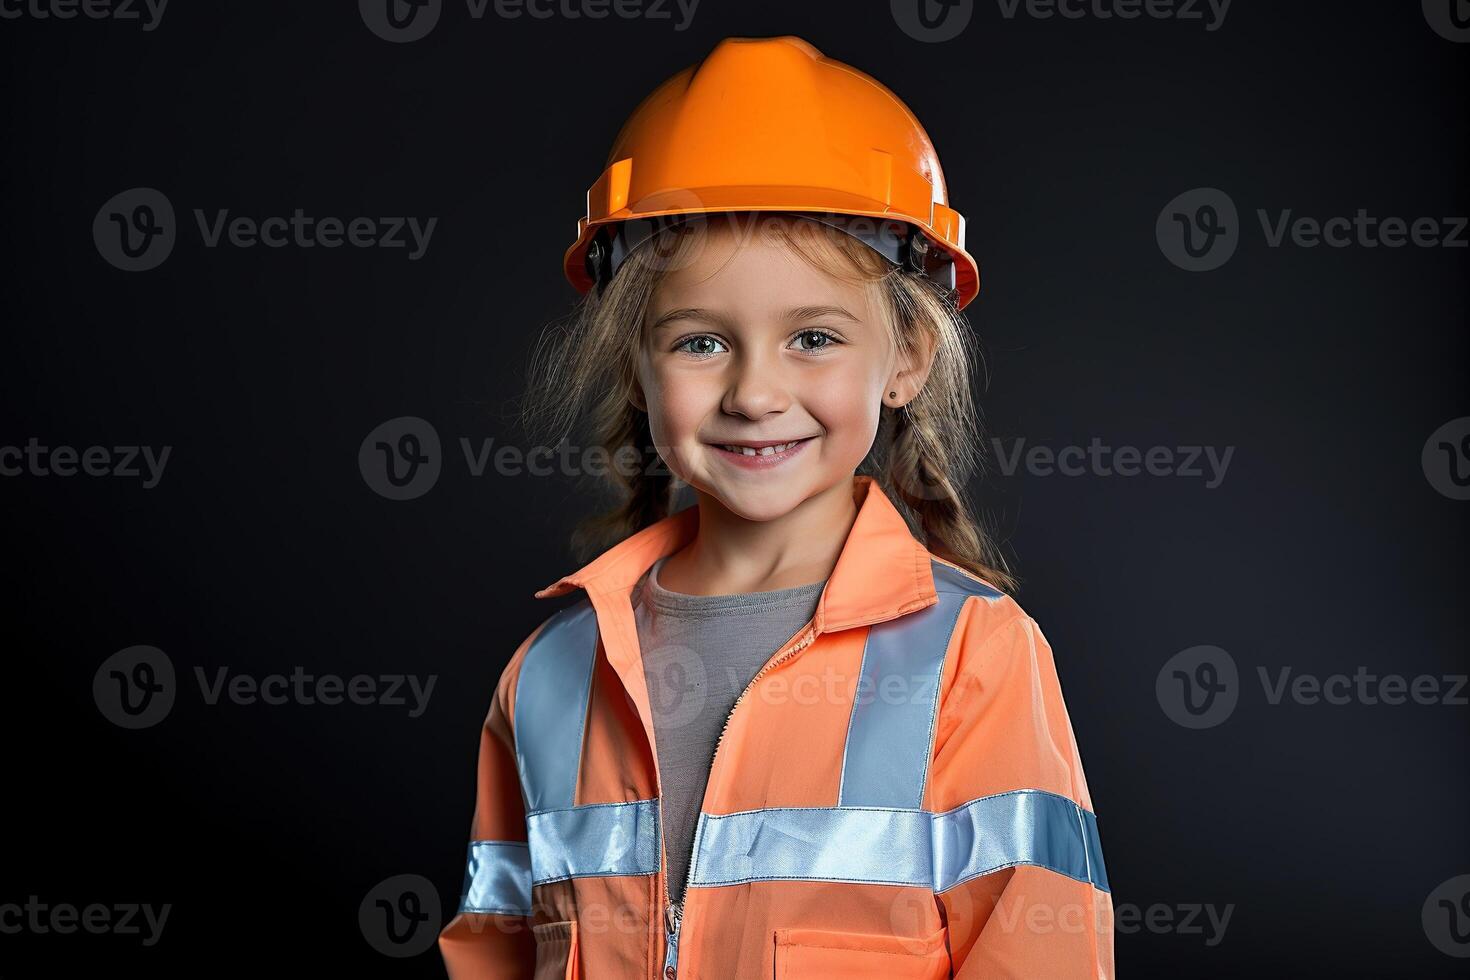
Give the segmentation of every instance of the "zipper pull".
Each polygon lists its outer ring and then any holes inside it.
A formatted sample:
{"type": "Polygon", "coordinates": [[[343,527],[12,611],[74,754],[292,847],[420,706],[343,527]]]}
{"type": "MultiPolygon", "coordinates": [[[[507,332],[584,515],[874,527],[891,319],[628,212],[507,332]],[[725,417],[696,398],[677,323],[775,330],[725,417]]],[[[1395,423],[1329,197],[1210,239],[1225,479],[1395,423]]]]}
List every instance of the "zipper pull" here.
{"type": "Polygon", "coordinates": [[[663,975],[664,980],[675,980],[677,973],[678,941],[679,930],[682,918],[682,909],[676,907],[673,903],[668,903],[665,909],[666,941],[666,957],[663,975]]]}

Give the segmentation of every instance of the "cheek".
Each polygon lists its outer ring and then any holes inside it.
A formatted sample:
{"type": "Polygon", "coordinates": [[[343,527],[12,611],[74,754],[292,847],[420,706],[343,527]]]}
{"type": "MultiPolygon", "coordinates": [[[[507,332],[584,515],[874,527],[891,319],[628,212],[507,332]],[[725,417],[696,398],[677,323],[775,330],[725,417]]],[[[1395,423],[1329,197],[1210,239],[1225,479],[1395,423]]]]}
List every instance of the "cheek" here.
{"type": "Polygon", "coordinates": [[[875,436],[880,416],[880,381],[876,381],[865,371],[852,371],[826,379],[820,384],[812,386],[803,401],[809,412],[825,430],[830,447],[848,454],[865,455],[875,436]]]}
{"type": "Polygon", "coordinates": [[[711,411],[711,399],[718,403],[718,391],[712,394],[709,386],[689,377],[672,378],[655,376],[653,386],[648,389],[651,433],[657,445],[673,445],[693,439],[704,419],[711,411]]]}

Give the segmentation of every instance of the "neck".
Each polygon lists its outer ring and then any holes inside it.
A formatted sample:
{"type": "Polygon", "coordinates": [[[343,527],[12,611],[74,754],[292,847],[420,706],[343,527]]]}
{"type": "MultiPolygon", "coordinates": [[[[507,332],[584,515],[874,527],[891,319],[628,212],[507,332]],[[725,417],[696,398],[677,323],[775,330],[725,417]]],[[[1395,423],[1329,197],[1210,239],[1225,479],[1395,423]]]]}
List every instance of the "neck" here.
{"type": "Polygon", "coordinates": [[[819,582],[830,576],[858,513],[849,478],[805,500],[784,515],[768,521],[752,521],[733,513],[716,497],[696,489],[699,525],[697,535],[689,545],[669,557],[659,569],[660,585],[672,591],[696,595],[719,595],[776,590],[819,582]]]}

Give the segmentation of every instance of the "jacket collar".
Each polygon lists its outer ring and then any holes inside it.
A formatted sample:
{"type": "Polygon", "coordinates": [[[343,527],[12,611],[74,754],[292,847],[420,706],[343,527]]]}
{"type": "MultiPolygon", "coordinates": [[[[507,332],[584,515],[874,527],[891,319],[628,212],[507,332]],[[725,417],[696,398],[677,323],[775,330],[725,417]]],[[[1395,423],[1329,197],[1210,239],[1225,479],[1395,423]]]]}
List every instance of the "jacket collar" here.
{"type": "MultiPolygon", "coordinates": [[[[845,629],[892,619],[937,602],[928,549],[912,535],[905,521],[871,475],[855,475],[851,489],[859,511],[817,606],[814,621],[817,632],[845,629]]],[[[637,532],[608,549],[587,564],[535,593],[536,598],[554,597],[582,587],[594,601],[610,596],[629,597],[638,580],[656,561],[679,550],[693,540],[698,530],[698,506],[690,506],[637,532]]]]}

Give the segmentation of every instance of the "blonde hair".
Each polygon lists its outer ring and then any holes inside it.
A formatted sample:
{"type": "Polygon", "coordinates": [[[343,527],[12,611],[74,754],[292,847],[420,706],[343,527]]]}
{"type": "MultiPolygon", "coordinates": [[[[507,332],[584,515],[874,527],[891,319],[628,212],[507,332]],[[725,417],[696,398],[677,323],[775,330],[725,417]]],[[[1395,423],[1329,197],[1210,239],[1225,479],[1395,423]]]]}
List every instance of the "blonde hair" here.
{"type": "MultiPolygon", "coordinates": [[[[970,383],[978,359],[974,334],[945,291],[928,279],[897,267],[858,239],[814,220],[760,221],[763,232],[821,271],[864,286],[901,358],[934,347],[933,364],[921,391],[902,408],[884,407],[872,449],[857,471],[873,477],[929,551],[1009,592],[1018,584],[988,534],[972,515],[965,493],[968,479],[979,465],[980,425],[970,383]]],[[[579,523],[572,542],[584,559],[670,514],[677,485],[653,444],[648,416],[631,402],[649,302],[660,280],[670,270],[685,266],[703,243],[704,221],[664,230],[632,251],[602,292],[591,290],[569,317],[545,330],[532,353],[523,421],[560,442],[581,422],[590,442],[615,460],[602,481],[617,491],[618,504],[579,523]]]]}

